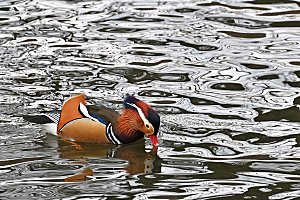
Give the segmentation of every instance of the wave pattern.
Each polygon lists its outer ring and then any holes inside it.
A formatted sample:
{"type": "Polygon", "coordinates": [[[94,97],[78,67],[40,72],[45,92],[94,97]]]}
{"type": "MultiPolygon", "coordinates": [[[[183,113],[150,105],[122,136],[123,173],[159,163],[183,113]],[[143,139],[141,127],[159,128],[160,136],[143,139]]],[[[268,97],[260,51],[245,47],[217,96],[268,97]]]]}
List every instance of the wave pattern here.
{"type": "Polygon", "coordinates": [[[239,1],[186,1],[164,0],[138,1],[16,0],[0,1],[0,128],[1,147],[0,164],[0,198],[57,198],[76,199],[97,197],[143,199],[151,198],[182,199],[240,198],[279,199],[297,199],[299,195],[299,155],[300,111],[298,106],[300,97],[299,43],[300,39],[299,1],[265,1],[261,0],[239,1]],[[90,101],[120,109],[122,97],[128,93],[136,95],[148,102],[162,114],[161,141],[157,157],[149,156],[143,149],[149,150],[150,146],[126,149],[96,147],[92,150],[80,151],[47,135],[37,127],[22,120],[21,115],[57,109],[71,92],[84,92],[90,101]],[[66,178],[87,168],[95,172],[84,181],[68,183],[66,178]]]}

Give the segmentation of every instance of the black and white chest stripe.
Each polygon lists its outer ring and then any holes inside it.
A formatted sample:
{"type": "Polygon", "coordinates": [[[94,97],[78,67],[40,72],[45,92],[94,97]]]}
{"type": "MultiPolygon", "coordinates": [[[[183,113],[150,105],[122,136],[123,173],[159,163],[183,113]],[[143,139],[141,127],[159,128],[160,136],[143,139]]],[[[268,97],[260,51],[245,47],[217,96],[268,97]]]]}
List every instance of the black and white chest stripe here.
{"type": "Polygon", "coordinates": [[[109,141],[114,144],[121,144],[123,143],[119,141],[121,140],[118,140],[114,133],[112,128],[112,124],[110,122],[106,127],[106,135],[109,141]]]}

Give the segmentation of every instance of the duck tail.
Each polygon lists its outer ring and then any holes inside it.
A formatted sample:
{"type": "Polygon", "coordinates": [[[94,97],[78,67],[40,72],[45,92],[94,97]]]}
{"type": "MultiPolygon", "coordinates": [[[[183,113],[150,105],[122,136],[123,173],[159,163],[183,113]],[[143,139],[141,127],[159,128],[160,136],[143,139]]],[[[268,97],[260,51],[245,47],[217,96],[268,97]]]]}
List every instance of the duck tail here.
{"type": "Polygon", "coordinates": [[[45,130],[49,133],[54,134],[52,135],[57,135],[57,127],[59,120],[60,116],[59,112],[54,112],[52,113],[47,113],[36,115],[29,115],[23,116],[23,119],[27,121],[32,123],[41,124],[43,125],[45,130]]]}

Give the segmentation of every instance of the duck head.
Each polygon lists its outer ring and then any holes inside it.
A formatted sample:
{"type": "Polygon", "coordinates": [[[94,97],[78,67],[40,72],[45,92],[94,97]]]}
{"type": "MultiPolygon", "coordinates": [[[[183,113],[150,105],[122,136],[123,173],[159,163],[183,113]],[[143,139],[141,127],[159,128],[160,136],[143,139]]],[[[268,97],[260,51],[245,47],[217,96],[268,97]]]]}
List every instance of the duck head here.
{"type": "Polygon", "coordinates": [[[126,142],[131,142],[143,138],[145,135],[150,138],[153,146],[158,146],[157,136],[160,124],[160,118],[157,112],[150,106],[144,102],[132,96],[127,96],[123,102],[124,108],[120,116],[117,121],[117,131],[119,134],[120,139],[126,142]]]}

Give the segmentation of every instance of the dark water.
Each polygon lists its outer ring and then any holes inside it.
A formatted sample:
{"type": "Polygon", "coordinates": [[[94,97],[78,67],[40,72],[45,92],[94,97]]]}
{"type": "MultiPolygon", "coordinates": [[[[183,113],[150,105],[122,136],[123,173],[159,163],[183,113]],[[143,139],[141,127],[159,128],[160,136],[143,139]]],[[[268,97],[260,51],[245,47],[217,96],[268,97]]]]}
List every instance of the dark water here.
{"type": "Polygon", "coordinates": [[[201,1],[187,0],[131,1],[3,0],[0,4],[0,130],[0,199],[163,199],[297,199],[300,194],[300,150],[299,146],[300,114],[298,107],[300,100],[300,17],[300,3],[296,1],[251,0],[243,1],[201,1]],[[160,143],[157,154],[152,149],[148,140],[121,147],[85,145],[80,149],[46,134],[40,127],[24,121],[21,116],[60,108],[61,104],[73,92],[84,92],[91,103],[108,105],[119,111],[124,94],[134,94],[156,108],[162,116],[160,143]]]}

